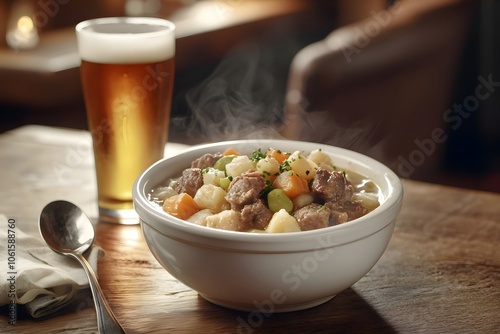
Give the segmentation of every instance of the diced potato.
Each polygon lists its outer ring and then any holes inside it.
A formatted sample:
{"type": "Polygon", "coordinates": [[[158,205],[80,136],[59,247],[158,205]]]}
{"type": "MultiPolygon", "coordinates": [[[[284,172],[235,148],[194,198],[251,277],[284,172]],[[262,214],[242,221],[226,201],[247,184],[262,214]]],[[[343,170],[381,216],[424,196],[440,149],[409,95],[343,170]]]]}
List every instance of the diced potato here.
{"type": "Polygon", "coordinates": [[[244,224],[241,222],[240,213],[236,211],[232,210],[225,210],[221,212],[207,217],[206,218],[206,226],[209,227],[221,229],[225,230],[242,231],[244,230],[244,224]]]}
{"type": "Polygon", "coordinates": [[[329,155],[319,149],[317,149],[313,151],[306,157],[310,160],[318,166],[316,167],[320,167],[327,170],[332,171],[334,170],[334,165],[329,155]]]}
{"type": "Polygon", "coordinates": [[[310,163],[304,154],[299,151],[295,151],[287,160],[293,172],[297,174],[299,177],[308,181],[313,179],[315,172],[314,165],[310,163]]]}
{"type": "Polygon", "coordinates": [[[225,172],[214,168],[208,168],[204,170],[203,170],[202,174],[203,178],[203,182],[205,185],[209,184],[217,186],[220,186],[220,179],[225,177],[225,172]]]}
{"type": "Polygon", "coordinates": [[[186,219],[188,222],[203,226],[206,226],[206,218],[211,215],[213,215],[213,213],[208,209],[204,209],[197,212],[190,217],[186,219]]]}
{"type": "Polygon", "coordinates": [[[301,194],[292,199],[292,201],[294,205],[294,209],[296,210],[306,206],[312,203],[313,203],[314,199],[312,195],[309,193],[305,193],[307,194],[301,194]]]}
{"type": "Polygon", "coordinates": [[[274,158],[270,157],[267,157],[262,159],[257,162],[256,167],[257,171],[258,171],[263,174],[265,178],[270,180],[273,181],[280,171],[280,165],[278,161],[274,158]]]}
{"type": "Polygon", "coordinates": [[[227,175],[233,177],[239,176],[245,172],[250,171],[254,171],[256,170],[254,164],[247,155],[243,155],[242,156],[238,156],[236,157],[229,163],[225,166],[227,175]]]}
{"type": "Polygon", "coordinates": [[[226,192],[220,187],[210,184],[203,185],[195,194],[194,200],[200,209],[208,209],[215,213],[221,212],[229,207],[229,203],[225,200],[226,192]]]}
{"type": "Polygon", "coordinates": [[[377,194],[373,193],[354,193],[352,199],[361,201],[364,207],[371,211],[379,206],[380,204],[378,200],[377,194]]]}
{"type": "Polygon", "coordinates": [[[296,219],[283,209],[274,214],[266,229],[267,233],[276,233],[293,232],[297,232],[301,231],[300,227],[296,219]]]}

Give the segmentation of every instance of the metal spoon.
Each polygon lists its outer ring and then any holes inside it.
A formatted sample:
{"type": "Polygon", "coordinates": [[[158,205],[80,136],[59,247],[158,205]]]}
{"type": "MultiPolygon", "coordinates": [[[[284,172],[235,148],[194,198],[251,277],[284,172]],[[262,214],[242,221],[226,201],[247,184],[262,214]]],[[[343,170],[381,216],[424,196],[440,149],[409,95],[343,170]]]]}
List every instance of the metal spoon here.
{"type": "Polygon", "coordinates": [[[82,254],[90,247],[94,239],[94,229],[92,224],[88,217],[75,204],[65,201],[55,201],[46,205],[40,214],[39,225],[41,236],[52,250],[63,255],[72,257],[79,261],[83,267],[88,277],[96,309],[99,333],[125,333],[125,332],[115,317],[110,307],[106,301],[99,285],[95,274],[92,268],[82,254]]]}

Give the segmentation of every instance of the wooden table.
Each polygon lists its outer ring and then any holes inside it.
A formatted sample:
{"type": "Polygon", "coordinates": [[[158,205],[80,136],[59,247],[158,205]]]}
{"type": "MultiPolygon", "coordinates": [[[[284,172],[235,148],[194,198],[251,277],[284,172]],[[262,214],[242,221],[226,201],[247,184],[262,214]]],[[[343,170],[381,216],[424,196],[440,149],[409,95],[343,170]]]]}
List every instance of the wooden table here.
{"type": "MultiPolygon", "coordinates": [[[[405,198],[392,239],[383,257],[365,277],[327,303],[305,311],[271,315],[262,319],[262,325],[252,328],[255,333],[341,332],[346,333],[500,333],[500,195],[404,180],[405,198]]],[[[125,226],[96,223],[97,241],[107,252],[99,263],[99,280],[116,315],[128,333],[249,333],[249,328],[240,326],[251,314],[226,309],[210,304],[172,277],[160,267],[147,248],[139,226],[125,226]]],[[[37,234],[37,218],[42,207],[49,201],[62,198],[78,203],[94,220],[97,214],[94,175],[89,133],[79,131],[31,126],[0,135],[0,212],[16,219],[19,228],[37,234]]],[[[0,333],[59,333],[67,330],[71,333],[96,333],[96,319],[90,292],[86,292],[74,305],[47,319],[34,320],[19,312],[16,327],[9,325],[5,309],[0,317],[0,333]]],[[[167,144],[167,152],[173,152],[183,146],[167,144]]]]}

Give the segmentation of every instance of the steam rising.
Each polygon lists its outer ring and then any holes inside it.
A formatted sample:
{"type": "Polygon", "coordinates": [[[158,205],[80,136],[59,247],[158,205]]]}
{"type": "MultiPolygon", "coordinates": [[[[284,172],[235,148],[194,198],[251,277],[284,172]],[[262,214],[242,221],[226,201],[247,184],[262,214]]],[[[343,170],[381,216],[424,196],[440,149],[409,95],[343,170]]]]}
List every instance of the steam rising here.
{"type": "Polygon", "coordinates": [[[299,115],[294,115],[295,120],[285,119],[283,124],[297,123],[301,125],[299,132],[300,140],[322,143],[345,148],[372,155],[379,156],[383,156],[382,148],[386,139],[381,133],[382,116],[377,119],[366,117],[344,121],[338,118],[332,118],[332,110],[322,111],[306,112],[302,110],[299,115]]]}
{"type": "Polygon", "coordinates": [[[188,91],[185,96],[189,113],[171,118],[171,123],[185,135],[199,142],[213,142],[223,140],[246,139],[281,138],[282,129],[294,124],[300,127],[294,139],[322,143],[343,147],[380,157],[385,155],[383,148],[385,140],[380,133],[382,120],[380,115],[375,117],[369,113],[353,120],[352,115],[344,115],[344,112],[335,113],[332,119],[331,110],[310,110],[306,100],[304,107],[308,112],[303,110],[289,119],[284,119],[284,103],[289,66],[291,59],[295,53],[297,45],[283,52],[267,52],[256,45],[246,45],[227,56],[207,79],[188,91]]]}
{"type": "Polygon", "coordinates": [[[237,50],[224,59],[208,79],[192,89],[186,95],[186,100],[191,112],[189,116],[179,117],[172,119],[173,124],[186,132],[188,136],[198,138],[205,142],[218,140],[272,138],[278,137],[278,128],[281,123],[283,115],[283,101],[286,76],[278,75],[279,68],[276,64],[275,55],[266,54],[257,45],[246,45],[245,48],[237,50]]]}

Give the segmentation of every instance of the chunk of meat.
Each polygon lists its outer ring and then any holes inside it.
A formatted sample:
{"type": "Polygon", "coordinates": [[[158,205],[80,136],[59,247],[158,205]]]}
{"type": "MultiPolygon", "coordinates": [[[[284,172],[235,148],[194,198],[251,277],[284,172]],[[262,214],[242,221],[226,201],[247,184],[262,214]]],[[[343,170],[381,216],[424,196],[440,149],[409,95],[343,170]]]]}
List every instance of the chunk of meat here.
{"type": "Polygon", "coordinates": [[[354,192],[354,188],[347,180],[344,173],[336,171],[331,172],[322,168],[318,168],[311,184],[311,192],[316,199],[325,202],[333,201],[334,202],[343,203],[351,199],[354,192]]]}
{"type": "Polygon", "coordinates": [[[215,154],[206,153],[191,163],[191,168],[198,168],[202,169],[210,167],[213,167],[216,161],[217,162],[222,156],[223,155],[219,153],[215,154]]]}
{"type": "Polygon", "coordinates": [[[251,172],[249,173],[245,173],[234,178],[229,185],[227,193],[225,199],[230,203],[232,210],[240,210],[246,205],[254,203],[259,199],[261,191],[263,190],[265,185],[265,181],[259,172],[251,172]]]}
{"type": "Polygon", "coordinates": [[[241,218],[243,222],[249,226],[254,229],[264,229],[269,223],[273,215],[273,214],[265,205],[262,200],[259,200],[254,203],[244,206],[241,212],[241,218]]]}
{"type": "Polygon", "coordinates": [[[329,208],[323,205],[315,203],[313,203],[295,211],[294,216],[300,226],[302,231],[311,230],[327,227],[329,226],[331,212],[329,208]]]}
{"type": "Polygon", "coordinates": [[[363,216],[367,214],[369,211],[362,203],[361,201],[349,201],[345,203],[344,204],[344,208],[346,213],[347,213],[349,221],[363,216]]]}
{"type": "Polygon", "coordinates": [[[186,193],[194,197],[197,191],[203,184],[203,177],[200,168],[188,168],[183,171],[176,188],[177,193],[186,193]]]}
{"type": "Polygon", "coordinates": [[[348,214],[345,212],[335,210],[331,210],[330,219],[330,225],[335,225],[344,223],[348,221],[349,219],[348,214]]]}
{"type": "Polygon", "coordinates": [[[332,211],[332,223],[335,223],[335,217],[333,217],[333,213],[337,214],[339,219],[336,223],[338,224],[353,220],[365,215],[370,211],[365,207],[361,201],[347,201],[343,203],[340,203],[332,201],[324,204],[332,211]]]}

